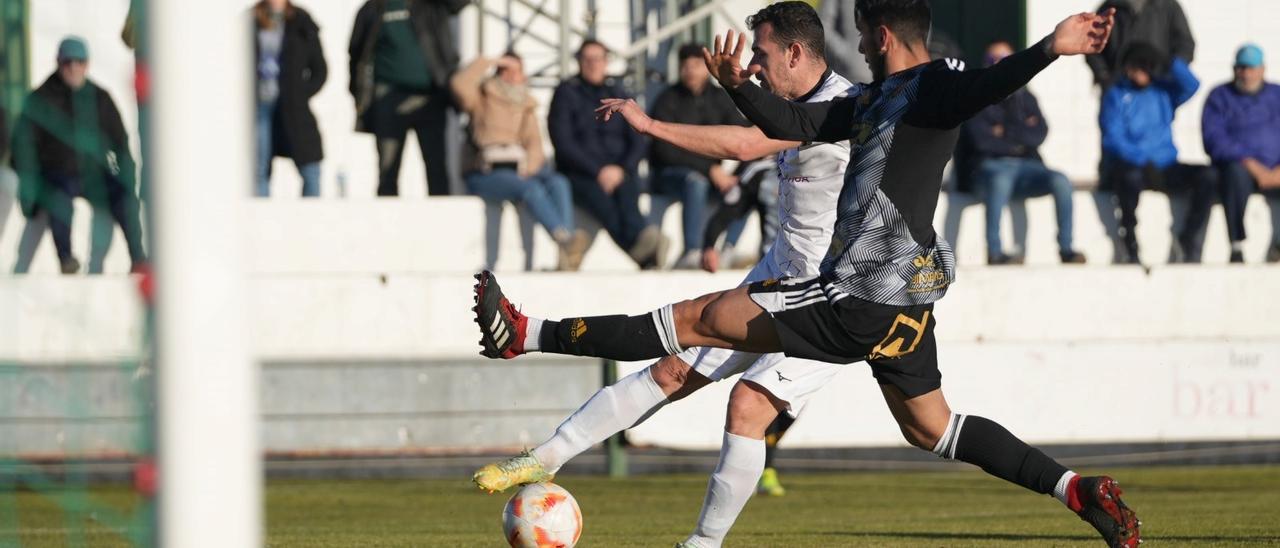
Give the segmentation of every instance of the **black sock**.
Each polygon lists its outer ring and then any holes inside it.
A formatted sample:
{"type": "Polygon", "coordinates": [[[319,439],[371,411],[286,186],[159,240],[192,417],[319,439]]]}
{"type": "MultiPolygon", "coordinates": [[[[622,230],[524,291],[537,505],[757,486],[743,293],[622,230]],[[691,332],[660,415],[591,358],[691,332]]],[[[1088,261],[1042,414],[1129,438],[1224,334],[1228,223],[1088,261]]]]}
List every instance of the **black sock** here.
{"type": "Polygon", "coordinates": [[[627,316],[619,315],[575,318],[556,321],[547,320],[541,331],[539,345],[541,352],[606,358],[622,361],[637,361],[657,358],[682,351],[675,343],[673,323],[666,319],[670,317],[670,305],[655,312],[638,316],[627,316]],[[655,325],[655,317],[660,318],[655,325]],[[656,325],[664,325],[662,330],[656,325]]]}
{"type": "Polygon", "coordinates": [[[765,458],[765,468],[774,468],[774,459],[776,452],[776,446],[785,433],[794,423],[794,419],[786,412],[782,412],[778,416],[769,426],[766,431],[765,440],[766,455],[765,458]]]}
{"type": "Polygon", "coordinates": [[[1052,494],[1058,481],[1069,470],[1039,450],[1026,444],[997,423],[979,416],[953,415],[951,427],[934,451],[943,457],[951,458],[979,466],[989,474],[1042,494],[1052,494]]]}

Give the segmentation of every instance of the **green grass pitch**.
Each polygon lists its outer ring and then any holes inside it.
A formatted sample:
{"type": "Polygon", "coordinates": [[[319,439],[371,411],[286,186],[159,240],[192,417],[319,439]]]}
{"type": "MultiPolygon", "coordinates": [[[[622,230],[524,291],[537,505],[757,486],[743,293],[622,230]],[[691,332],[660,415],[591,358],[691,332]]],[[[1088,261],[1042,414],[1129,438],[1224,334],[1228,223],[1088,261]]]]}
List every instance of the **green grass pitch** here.
{"type": "MultiPolygon", "coordinates": [[[[725,546],[799,546],[1085,547],[1102,545],[1092,530],[1050,497],[1035,495],[976,471],[953,472],[865,472],[830,474],[782,474],[789,493],[784,498],[753,497],[728,538],[725,546]]],[[[271,481],[267,488],[267,547],[378,547],[503,546],[499,517],[508,495],[479,493],[465,478],[451,479],[353,481],[301,480],[271,481]]],[[[1147,467],[1108,470],[1126,490],[1125,499],[1143,520],[1144,546],[1280,546],[1280,466],[1239,467],[1147,467]]],[[[585,476],[566,476],[557,481],[573,493],[583,509],[585,530],[579,546],[670,546],[686,536],[697,516],[707,480],[704,475],[656,475],[617,480],[585,476]]],[[[46,494],[20,493],[5,510],[17,510],[18,531],[0,529],[0,545],[18,540],[21,546],[67,546],[67,518],[46,494]]],[[[119,536],[87,519],[81,538],[93,546],[124,545],[119,536]]],[[[124,488],[101,488],[90,495],[100,502],[126,511],[135,502],[124,488]]]]}

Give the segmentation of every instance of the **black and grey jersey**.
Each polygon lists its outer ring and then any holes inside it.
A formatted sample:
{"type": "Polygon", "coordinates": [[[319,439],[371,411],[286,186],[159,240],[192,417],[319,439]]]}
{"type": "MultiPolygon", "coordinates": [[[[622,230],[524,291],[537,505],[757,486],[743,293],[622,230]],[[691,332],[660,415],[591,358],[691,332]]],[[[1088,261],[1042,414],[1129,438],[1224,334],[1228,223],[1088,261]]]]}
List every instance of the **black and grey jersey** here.
{"type": "Polygon", "coordinates": [[[838,201],[832,248],[821,268],[821,276],[840,293],[834,297],[850,296],[885,305],[909,306],[930,303],[941,298],[955,278],[955,257],[950,245],[935,233],[932,222],[940,192],[943,169],[952,155],[961,123],[1020,88],[1053,60],[1042,44],[1009,57],[990,68],[965,71],[963,63],[952,59],[938,60],[893,74],[847,98],[819,103],[794,103],[781,100],[753,85],[745,83],[730,93],[744,114],[771,138],[810,142],[833,142],[850,139],[853,148],[838,201]]]}

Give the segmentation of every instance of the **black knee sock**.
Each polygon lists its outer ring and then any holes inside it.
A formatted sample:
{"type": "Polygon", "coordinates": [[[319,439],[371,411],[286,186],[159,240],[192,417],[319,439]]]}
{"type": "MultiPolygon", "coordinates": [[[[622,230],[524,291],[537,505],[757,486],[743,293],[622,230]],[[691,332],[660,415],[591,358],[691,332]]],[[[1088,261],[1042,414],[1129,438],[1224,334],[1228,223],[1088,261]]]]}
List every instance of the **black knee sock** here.
{"type": "Polygon", "coordinates": [[[1026,444],[997,423],[979,416],[952,415],[952,425],[933,451],[945,458],[950,458],[977,465],[990,474],[1042,494],[1052,494],[1056,485],[1068,469],[1038,450],[1026,444]]]}
{"type": "Polygon", "coordinates": [[[671,306],[667,306],[651,313],[638,316],[627,316],[619,315],[575,318],[556,321],[547,320],[542,328],[539,340],[540,352],[598,357],[623,361],[637,361],[657,358],[682,351],[676,342],[674,324],[670,319],[671,306]]]}
{"type": "Polygon", "coordinates": [[[785,433],[794,423],[794,419],[788,413],[783,412],[770,424],[766,431],[765,440],[766,455],[765,458],[765,468],[774,468],[774,459],[776,452],[776,446],[785,433]]]}

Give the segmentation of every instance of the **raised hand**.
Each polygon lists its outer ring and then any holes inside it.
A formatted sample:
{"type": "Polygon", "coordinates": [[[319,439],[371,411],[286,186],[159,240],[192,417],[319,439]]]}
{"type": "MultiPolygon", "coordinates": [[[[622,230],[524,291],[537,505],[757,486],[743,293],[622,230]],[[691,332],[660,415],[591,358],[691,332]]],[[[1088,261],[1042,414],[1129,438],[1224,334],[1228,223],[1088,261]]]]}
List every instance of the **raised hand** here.
{"type": "Polygon", "coordinates": [[[1111,8],[1102,13],[1082,13],[1071,16],[1058,24],[1051,36],[1051,51],[1057,55],[1097,54],[1102,52],[1106,45],[1114,25],[1115,8],[1111,8]]]}
{"type": "Polygon", "coordinates": [[[737,88],[763,69],[759,64],[750,65],[745,69],[741,68],[741,63],[746,41],[745,34],[737,36],[736,45],[734,45],[735,30],[728,30],[723,41],[719,34],[715,37],[713,50],[709,51],[703,47],[703,57],[709,72],[720,82],[721,86],[727,89],[737,88]]]}
{"type": "Polygon", "coordinates": [[[607,98],[601,100],[601,106],[595,110],[596,118],[606,123],[616,114],[621,115],[628,124],[639,133],[646,134],[654,122],[635,101],[631,99],[607,98]]]}

